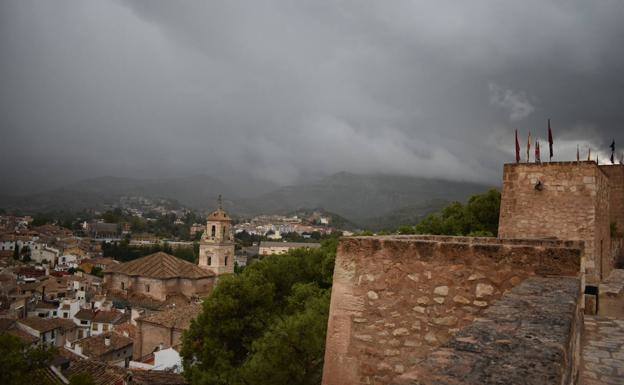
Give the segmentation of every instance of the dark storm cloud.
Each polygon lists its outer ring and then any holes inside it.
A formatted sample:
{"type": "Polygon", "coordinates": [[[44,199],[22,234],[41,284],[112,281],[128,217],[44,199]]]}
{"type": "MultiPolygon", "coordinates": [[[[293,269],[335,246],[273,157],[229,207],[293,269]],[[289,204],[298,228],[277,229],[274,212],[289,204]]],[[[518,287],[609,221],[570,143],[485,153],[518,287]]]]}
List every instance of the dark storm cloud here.
{"type": "Polygon", "coordinates": [[[503,162],[513,158],[513,128],[544,138],[546,117],[553,119],[560,158],[574,158],[577,144],[604,149],[613,136],[624,145],[620,126],[624,116],[623,33],[624,2],[616,1],[589,2],[532,0],[520,2],[330,1],[186,1],[4,1],[0,6],[0,130],[3,146],[0,174],[5,182],[52,177],[59,181],[92,175],[186,175],[194,173],[248,175],[283,183],[344,170],[362,173],[380,172],[497,182],[503,162]]]}

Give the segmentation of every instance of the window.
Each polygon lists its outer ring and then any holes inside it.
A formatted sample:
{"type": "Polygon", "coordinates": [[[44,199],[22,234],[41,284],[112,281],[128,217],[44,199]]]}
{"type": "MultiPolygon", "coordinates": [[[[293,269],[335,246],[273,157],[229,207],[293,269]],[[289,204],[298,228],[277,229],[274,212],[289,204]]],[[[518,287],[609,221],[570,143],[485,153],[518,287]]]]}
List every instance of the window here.
{"type": "Polygon", "coordinates": [[[108,325],[110,324],[103,324],[103,331],[106,331],[104,332],[108,331],[110,326],[108,325]]]}
{"type": "Polygon", "coordinates": [[[208,257],[208,265],[211,266],[212,264],[212,258],[210,257],[208,257]]]}
{"type": "Polygon", "coordinates": [[[225,256],[224,263],[226,267],[228,263],[228,256],[225,256]]]}
{"type": "Polygon", "coordinates": [[[212,225],[211,232],[211,236],[214,237],[215,237],[216,233],[216,226],[214,225],[212,225]]]}
{"type": "Polygon", "coordinates": [[[124,290],[125,288],[125,283],[123,282],[121,282],[121,290],[124,290]]]}
{"type": "Polygon", "coordinates": [[[68,318],[68,313],[66,312],[63,313],[63,318],[68,318]]]}
{"type": "Polygon", "coordinates": [[[81,325],[88,325],[88,321],[86,320],[82,320],[80,321],[81,325]]]}
{"type": "Polygon", "coordinates": [[[148,285],[150,284],[146,285],[146,292],[150,292],[150,285],[148,285]]]}
{"type": "Polygon", "coordinates": [[[50,334],[51,338],[51,339],[55,338],[55,330],[52,330],[50,334]]]}
{"type": "Polygon", "coordinates": [[[97,331],[98,327],[97,329],[97,325],[96,323],[92,323],[92,328],[90,328],[94,331],[97,331]]]}

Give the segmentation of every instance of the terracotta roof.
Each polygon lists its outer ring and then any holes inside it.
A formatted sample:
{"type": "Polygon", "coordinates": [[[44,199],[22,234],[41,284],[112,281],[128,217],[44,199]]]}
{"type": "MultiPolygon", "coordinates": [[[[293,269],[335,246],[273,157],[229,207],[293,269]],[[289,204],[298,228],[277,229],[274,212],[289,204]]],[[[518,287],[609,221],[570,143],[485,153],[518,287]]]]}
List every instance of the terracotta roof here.
{"type": "Polygon", "coordinates": [[[158,371],[131,369],[126,369],[95,360],[79,360],[71,363],[70,367],[62,373],[68,378],[79,373],[90,373],[95,385],[117,385],[123,383],[126,378],[130,375],[132,376],[132,383],[135,385],[186,385],[188,384],[181,374],[169,373],[158,371]]]}
{"type": "Polygon", "coordinates": [[[184,306],[175,307],[162,311],[153,313],[149,315],[138,318],[141,321],[164,326],[168,328],[173,328],[183,330],[187,330],[190,326],[191,320],[195,319],[200,313],[203,307],[199,304],[192,304],[184,306]]]}
{"type": "Polygon", "coordinates": [[[92,309],[80,309],[74,316],[74,318],[76,318],[80,320],[93,320],[95,313],[92,309]]]}
{"type": "Polygon", "coordinates": [[[57,309],[58,307],[58,305],[53,303],[41,301],[38,301],[35,306],[35,309],[57,309]]]}
{"type": "Polygon", "coordinates": [[[125,333],[127,333],[127,337],[133,339],[133,341],[137,333],[137,328],[136,326],[131,324],[132,323],[122,323],[124,324],[117,325],[113,331],[114,332],[125,336],[125,333]]]}
{"type": "Polygon", "coordinates": [[[23,342],[27,344],[32,344],[40,340],[36,337],[26,332],[19,329],[12,329],[7,331],[6,332],[6,333],[14,336],[17,337],[23,342]]]}
{"type": "Polygon", "coordinates": [[[15,325],[16,320],[11,318],[0,318],[0,332],[7,330],[13,326],[15,325]]]}
{"type": "Polygon", "coordinates": [[[96,311],[93,318],[93,322],[106,323],[121,323],[125,321],[128,315],[118,310],[114,309],[109,311],[102,310],[96,311]]]}
{"type": "Polygon", "coordinates": [[[45,332],[59,328],[64,328],[62,329],[69,330],[75,328],[76,326],[73,321],[66,319],[55,318],[51,318],[29,317],[30,318],[21,319],[16,322],[27,326],[31,328],[40,332],[45,332]]]}
{"type": "Polygon", "coordinates": [[[164,371],[140,370],[132,370],[132,383],[136,385],[184,385],[188,384],[185,380],[181,374],[162,372],[164,371]]]}
{"type": "Polygon", "coordinates": [[[106,363],[93,360],[79,360],[71,363],[69,368],[62,373],[69,379],[76,374],[87,373],[91,376],[95,385],[115,385],[123,383],[123,381],[125,374],[122,368],[106,364],[106,363]]]}
{"type": "Polygon", "coordinates": [[[194,264],[163,252],[159,252],[128,262],[113,266],[106,270],[105,273],[119,273],[131,276],[139,276],[162,279],[173,278],[188,278],[195,279],[215,276],[212,272],[205,270],[194,264]]]}
{"type": "Polygon", "coordinates": [[[133,340],[120,334],[108,332],[97,336],[92,336],[74,342],[82,347],[82,353],[86,356],[92,358],[97,358],[108,353],[123,349],[133,344],[133,340]],[[105,341],[106,337],[110,337],[110,344],[106,345],[105,341]]]}

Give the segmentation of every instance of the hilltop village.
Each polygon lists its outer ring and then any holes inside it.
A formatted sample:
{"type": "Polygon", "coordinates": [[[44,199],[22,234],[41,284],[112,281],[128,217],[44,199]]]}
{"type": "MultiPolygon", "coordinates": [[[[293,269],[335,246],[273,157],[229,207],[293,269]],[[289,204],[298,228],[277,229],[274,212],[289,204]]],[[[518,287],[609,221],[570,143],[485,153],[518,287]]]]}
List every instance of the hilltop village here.
{"type": "MultiPolygon", "coordinates": [[[[340,239],[333,274],[322,380],[325,385],[360,384],[579,384],[618,383],[624,374],[624,216],[624,166],[580,162],[512,163],[504,166],[497,237],[481,237],[418,235],[353,236],[347,233],[340,239]]],[[[270,255],[290,255],[293,250],[320,248],[316,239],[333,232],[330,219],[316,213],[311,218],[264,216],[236,223],[219,201],[216,209],[190,228],[194,241],[152,239],[133,235],[131,227],[100,221],[86,223],[80,234],[57,225],[34,225],[31,217],[2,216],[0,242],[0,334],[12,335],[28,346],[54,346],[58,354],[41,375],[66,385],[76,375],[87,373],[98,384],[187,384],[182,362],[183,336],[202,312],[202,304],[224,277],[238,274],[240,269],[270,255]],[[114,243],[122,242],[151,251],[126,260],[104,256],[114,243]],[[175,256],[176,252],[189,246],[197,250],[194,259],[175,256]],[[284,241],[298,233],[298,242],[284,241]]]]}
{"type": "MultiPolygon", "coordinates": [[[[32,217],[1,216],[0,222],[0,333],[15,336],[28,346],[54,346],[58,352],[49,375],[61,384],[79,373],[89,373],[98,384],[113,384],[128,383],[130,377],[133,384],[186,384],[180,373],[182,369],[180,353],[182,334],[201,310],[201,300],[211,293],[221,276],[231,274],[262,256],[285,253],[296,248],[319,248],[313,234],[333,232],[328,219],[317,213],[310,221],[295,217],[264,216],[235,225],[219,200],[218,208],[206,216],[205,223],[190,226],[195,241],[166,240],[143,234],[133,234],[130,225],[95,221],[86,223],[77,231],[51,224],[35,226],[32,217]],[[106,256],[104,252],[120,242],[141,250],[161,250],[125,262],[106,256]],[[237,247],[236,234],[244,233],[265,240],[237,247]],[[198,257],[185,259],[172,255],[185,248],[193,249],[195,245],[198,257]],[[301,242],[287,242],[279,234],[298,234],[301,242]]],[[[133,215],[141,216],[141,210],[126,207],[133,215]]],[[[150,211],[167,209],[150,206],[150,211]]],[[[166,210],[163,214],[177,214],[166,210]]]]}

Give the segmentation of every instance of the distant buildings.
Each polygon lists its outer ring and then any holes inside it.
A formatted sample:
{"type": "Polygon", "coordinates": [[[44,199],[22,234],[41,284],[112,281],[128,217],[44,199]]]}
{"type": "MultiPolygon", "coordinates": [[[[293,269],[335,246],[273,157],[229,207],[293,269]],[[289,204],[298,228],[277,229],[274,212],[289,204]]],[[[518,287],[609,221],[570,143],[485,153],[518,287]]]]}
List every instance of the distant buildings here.
{"type": "Polygon", "coordinates": [[[320,248],[320,243],[314,243],[292,242],[265,242],[260,242],[259,251],[259,255],[262,256],[277,254],[284,254],[291,250],[301,248],[309,249],[313,249],[320,248]]]}

